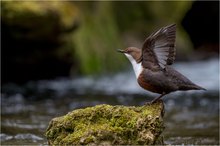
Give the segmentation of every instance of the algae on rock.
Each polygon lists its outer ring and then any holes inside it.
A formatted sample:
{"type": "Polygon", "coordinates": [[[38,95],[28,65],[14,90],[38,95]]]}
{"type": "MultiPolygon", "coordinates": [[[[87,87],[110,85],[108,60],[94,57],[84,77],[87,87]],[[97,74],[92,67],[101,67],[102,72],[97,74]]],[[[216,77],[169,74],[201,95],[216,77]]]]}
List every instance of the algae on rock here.
{"type": "Polygon", "coordinates": [[[49,144],[54,145],[63,145],[61,144],[70,145],[75,144],[73,145],[100,144],[116,145],[123,144],[135,145],[140,144],[163,144],[163,138],[161,134],[164,129],[163,120],[163,102],[158,102],[151,105],[146,105],[138,107],[132,106],[117,106],[105,105],[105,104],[87,108],[83,109],[78,109],[71,112],[64,116],[55,118],[51,121],[46,132],[46,136],[49,144]]]}

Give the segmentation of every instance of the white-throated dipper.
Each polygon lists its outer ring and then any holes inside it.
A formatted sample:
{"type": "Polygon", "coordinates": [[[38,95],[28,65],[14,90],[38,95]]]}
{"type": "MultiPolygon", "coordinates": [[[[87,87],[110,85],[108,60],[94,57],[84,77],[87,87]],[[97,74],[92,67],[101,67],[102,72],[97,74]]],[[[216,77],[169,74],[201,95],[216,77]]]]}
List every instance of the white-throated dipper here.
{"type": "Polygon", "coordinates": [[[183,75],[170,66],[174,62],[176,50],[175,49],[176,28],[176,24],[171,24],[173,25],[166,26],[151,34],[144,42],[141,50],[135,47],[129,47],[124,50],[118,50],[119,52],[124,53],[131,63],[133,67],[137,80],[138,84],[143,88],[147,90],[152,92],[161,94],[160,96],[152,100],[151,103],[155,102],[168,93],[180,90],[205,90],[205,89],[195,84],[183,75]]]}

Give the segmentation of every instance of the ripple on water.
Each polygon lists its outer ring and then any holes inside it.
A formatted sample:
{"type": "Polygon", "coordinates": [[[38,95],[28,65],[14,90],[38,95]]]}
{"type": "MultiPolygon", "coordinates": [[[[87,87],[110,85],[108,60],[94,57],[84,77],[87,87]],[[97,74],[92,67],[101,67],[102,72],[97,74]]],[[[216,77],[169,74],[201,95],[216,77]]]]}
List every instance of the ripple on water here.
{"type": "MultiPolygon", "coordinates": [[[[82,107],[91,106],[104,103],[111,104],[136,105],[142,105],[151,98],[159,95],[142,90],[138,85],[133,71],[128,72],[124,72],[111,76],[103,76],[99,78],[89,77],[83,77],[75,79],[60,79],[49,81],[45,81],[31,82],[23,86],[19,86],[14,84],[10,84],[2,88],[1,99],[1,108],[2,120],[1,125],[3,128],[1,135],[0,133],[1,143],[7,145],[12,144],[16,145],[21,144],[42,144],[46,142],[46,140],[43,134],[50,120],[56,116],[60,116],[74,109],[82,107]],[[31,97],[36,97],[33,101],[31,97]]],[[[168,95],[164,98],[166,111],[165,116],[165,120],[166,128],[164,132],[165,142],[169,144],[218,144],[217,136],[219,124],[219,118],[218,114],[219,110],[219,102],[218,95],[219,85],[218,59],[215,59],[208,61],[185,63],[177,63],[174,67],[194,82],[209,90],[205,91],[198,91],[176,92],[168,95]]]]}
{"type": "MultiPolygon", "coordinates": [[[[9,140],[13,141],[14,140],[18,140],[22,143],[22,140],[24,140],[23,142],[26,143],[26,142],[30,142],[30,141],[34,143],[41,141],[42,141],[45,139],[43,138],[33,134],[28,133],[24,134],[17,134],[13,136],[12,135],[8,135],[3,133],[4,134],[0,134],[1,142],[5,142],[9,141],[9,140]]],[[[5,143],[1,143],[3,144],[5,143]]],[[[14,144],[16,144],[15,142],[14,144]]]]}
{"type": "Polygon", "coordinates": [[[198,145],[196,144],[200,145],[202,144],[205,145],[214,145],[212,144],[216,145],[216,140],[215,138],[211,138],[199,137],[195,139],[195,137],[171,137],[167,140],[165,140],[165,142],[166,144],[177,145],[175,144],[180,145],[198,145]]]}
{"type": "MultiPolygon", "coordinates": [[[[71,80],[67,79],[63,79],[51,81],[50,82],[46,81],[39,84],[39,88],[44,89],[49,88],[55,91],[60,94],[64,94],[67,91],[74,91],[80,94],[91,92],[100,92],[106,94],[116,94],[120,93],[135,94],[143,94],[154,95],[153,93],[146,91],[139,87],[134,74],[133,70],[129,70],[131,71],[119,73],[115,75],[111,76],[100,76],[97,78],[87,77],[83,77],[71,80]]],[[[219,89],[219,78],[218,59],[211,59],[211,60],[191,62],[185,62],[179,63],[177,62],[174,66],[175,70],[176,69],[186,76],[195,83],[207,89],[208,90],[213,91],[211,90],[218,91],[219,89]]],[[[190,93],[198,93],[200,92],[195,90],[190,93]]]]}

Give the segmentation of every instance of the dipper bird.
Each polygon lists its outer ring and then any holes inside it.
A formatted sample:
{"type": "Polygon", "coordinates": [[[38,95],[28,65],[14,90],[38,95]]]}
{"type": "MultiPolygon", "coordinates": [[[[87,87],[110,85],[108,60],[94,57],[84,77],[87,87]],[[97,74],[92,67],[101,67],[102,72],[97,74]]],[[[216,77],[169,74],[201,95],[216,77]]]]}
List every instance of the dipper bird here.
{"type": "Polygon", "coordinates": [[[162,28],[155,32],[150,35],[144,42],[141,50],[135,47],[129,47],[123,50],[118,50],[119,52],[124,53],[131,63],[133,67],[137,80],[138,84],[143,88],[152,92],[161,94],[160,96],[152,100],[151,103],[155,102],[168,93],[180,90],[205,90],[205,89],[195,84],[183,75],[170,66],[174,61],[176,52],[175,48],[176,28],[176,24],[172,24],[162,28]]]}

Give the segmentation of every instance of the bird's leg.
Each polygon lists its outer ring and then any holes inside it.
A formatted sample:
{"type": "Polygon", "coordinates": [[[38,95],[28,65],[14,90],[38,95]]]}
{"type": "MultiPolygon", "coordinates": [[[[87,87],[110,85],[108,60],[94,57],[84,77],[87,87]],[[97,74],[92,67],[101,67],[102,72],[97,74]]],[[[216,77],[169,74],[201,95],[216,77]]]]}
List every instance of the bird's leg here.
{"type": "Polygon", "coordinates": [[[159,97],[157,97],[151,101],[150,102],[146,102],[145,105],[151,104],[156,102],[157,101],[165,95],[166,95],[166,93],[162,93],[159,97]]]}
{"type": "Polygon", "coordinates": [[[166,95],[166,93],[162,93],[160,96],[152,100],[151,103],[155,103],[157,101],[165,95],[166,95]]]}

